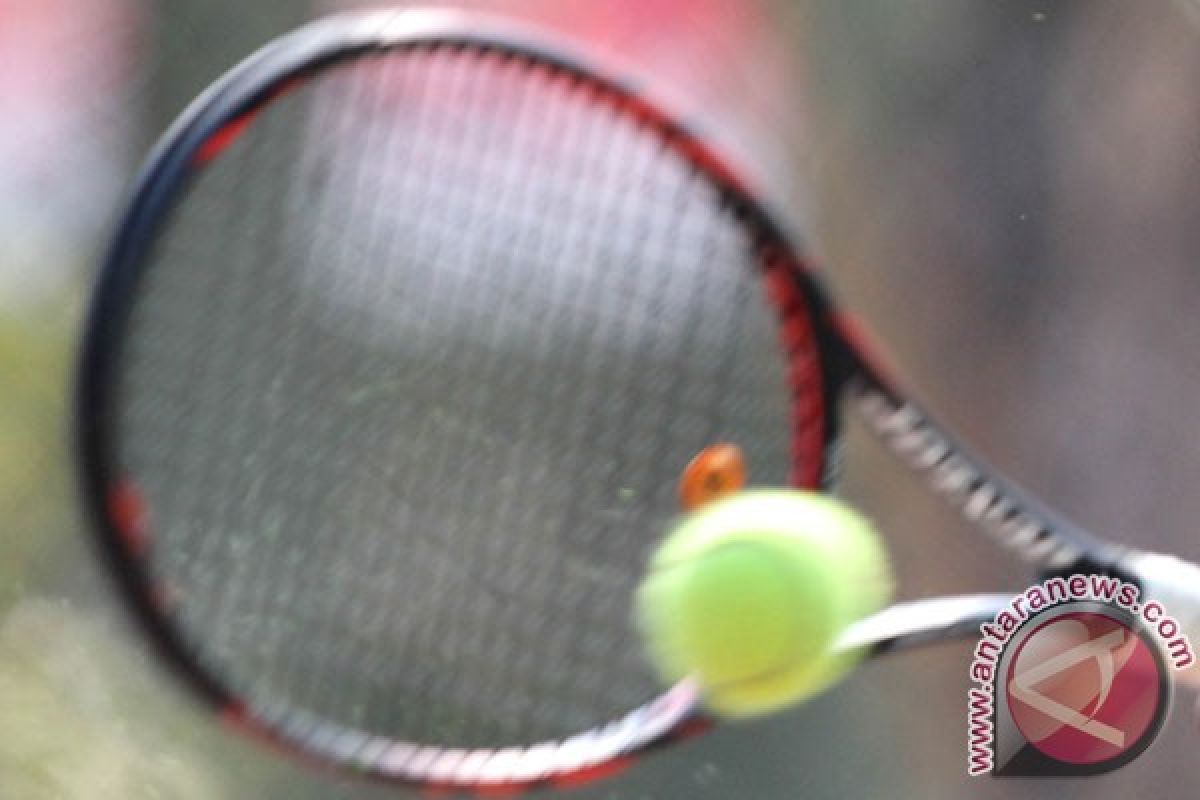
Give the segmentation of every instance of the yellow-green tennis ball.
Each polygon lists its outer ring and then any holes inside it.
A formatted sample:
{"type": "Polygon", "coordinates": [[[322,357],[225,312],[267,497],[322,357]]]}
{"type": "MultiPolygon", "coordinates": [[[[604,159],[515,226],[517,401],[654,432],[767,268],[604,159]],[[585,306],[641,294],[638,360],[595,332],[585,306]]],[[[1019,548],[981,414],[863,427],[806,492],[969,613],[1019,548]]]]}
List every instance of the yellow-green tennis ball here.
{"type": "Polygon", "coordinates": [[[793,490],[751,490],[719,500],[685,517],[656,550],[635,600],[636,621],[652,662],[665,682],[672,683],[689,676],[700,682],[709,709],[726,716],[749,716],[774,711],[803,700],[835,683],[855,665],[860,654],[834,650],[835,640],[849,624],[883,607],[891,598],[893,582],[885,548],[868,522],[850,508],[821,493],[793,490]]]}

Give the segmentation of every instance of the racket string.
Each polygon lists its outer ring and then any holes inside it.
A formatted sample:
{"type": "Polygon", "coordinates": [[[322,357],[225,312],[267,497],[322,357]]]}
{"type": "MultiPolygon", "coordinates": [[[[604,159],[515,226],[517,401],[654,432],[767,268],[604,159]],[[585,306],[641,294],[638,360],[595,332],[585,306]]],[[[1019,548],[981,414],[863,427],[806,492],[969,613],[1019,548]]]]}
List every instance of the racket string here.
{"type": "Polygon", "coordinates": [[[493,746],[567,734],[617,716],[656,692],[626,618],[645,549],[676,512],[675,481],[691,456],[720,437],[740,442],[764,482],[782,482],[788,468],[786,367],[775,343],[775,319],[760,300],[752,239],[706,179],[667,151],[656,134],[606,102],[604,92],[523,61],[479,53],[418,50],[335,69],[278,100],[197,180],[163,235],[131,328],[141,354],[124,365],[129,408],[122,421],[126,463],[162,524],[154,570],[181,587],[183,627],[214,670],[259,707],[292,708],[389,737],[493,746]]]}

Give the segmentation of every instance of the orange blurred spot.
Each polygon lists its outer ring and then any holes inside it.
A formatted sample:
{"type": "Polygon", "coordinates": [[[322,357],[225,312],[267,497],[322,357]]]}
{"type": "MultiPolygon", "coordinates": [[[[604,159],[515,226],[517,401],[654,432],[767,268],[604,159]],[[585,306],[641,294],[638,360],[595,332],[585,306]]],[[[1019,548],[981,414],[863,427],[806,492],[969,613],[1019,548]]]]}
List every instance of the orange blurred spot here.
{"type": "Polygon", "coordinates": [[[742,451],[736,444],[720,443],[709,446],[695,456],[683,471],[680,482],[680,498],[683,508],[689,511],[745,487],[747,476],[747,468],[742,451]]]}

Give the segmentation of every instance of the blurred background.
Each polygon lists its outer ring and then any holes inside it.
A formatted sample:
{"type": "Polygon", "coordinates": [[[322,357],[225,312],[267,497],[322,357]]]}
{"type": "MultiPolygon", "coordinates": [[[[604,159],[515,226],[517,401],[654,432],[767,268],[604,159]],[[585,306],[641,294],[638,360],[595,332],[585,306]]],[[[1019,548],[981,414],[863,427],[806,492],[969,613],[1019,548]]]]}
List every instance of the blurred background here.
{"type": "MultiPolygon", "coordinates": [[[[989,458],[1088,527],[1139,546],[1200,558],[1193,522],[1200,517],[1200,432],[1189,413],[1200,388],[1200,10],[1186,2],[921,0],[464,0],[456,5],[496,9],[534,19],[619,53],[687,99],[799,220],[845,302],[866,317],[920,397],[989,458]]],[[[96,571],[72,494],[68,439],[70,366],[88,283],[135,167],[159,131],[215,76],[263,42],[313,16],[364,3],[290,0],[0,0],[0,599],[0,800],[88,800],[403,797],[406,793],[304,772],[217,733],[148,662],[96,571]]],[[[580,798],[1041,797],[1191,796],[1200,778],[1190,698],[1181,698],[1159,741],[1136,762],[1107,777],[1069,782],[967,780],[965,773],[965,706],[969,647],[962,644],[873,664],[800,712],[728,730],[662,756],[626,777],[576,794],[580,798]]],[[[958,522],[862,436],[855,435],[846,493],[880,521],[892,539],[904,596],[1019,587],[1031,577],[958,522]]]]}

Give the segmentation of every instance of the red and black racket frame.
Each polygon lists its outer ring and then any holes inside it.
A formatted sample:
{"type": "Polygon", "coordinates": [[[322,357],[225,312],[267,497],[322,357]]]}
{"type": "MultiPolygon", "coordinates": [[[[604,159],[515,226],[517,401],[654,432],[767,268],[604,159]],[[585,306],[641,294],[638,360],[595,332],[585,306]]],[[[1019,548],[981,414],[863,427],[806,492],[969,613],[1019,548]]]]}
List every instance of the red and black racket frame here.
{"type": "MultiPolygon", "coordinates": [[[[664,745],[709,730],[713,721],[702,712],[692,687],[676,687],[634,714],[659,706],[648,734],[629,736],[627,748],[610,739],[603,758],[580,757],[575,768],[488,778],[482,767],[471,780],[465,771],[392,769],[367,754],[349,752],[355,742],[377,754],[396,743],[368,736],[356,741],[310,717],[296,722],[286,712],[275,719],[252,708],[208,666],[177,625],[170,592],[156,582],[149,560],[155,543],[137,487],[122,472],[115,445],[115,379],[127,326],[155,242],[192,180],[238,139],[265,106],[334,66],[408,49],[445,49],[494,54],[575,82],[656,133],[664,144],[719,188],[724,203],[744,224],[760,257],[764,287],[778,316],[793,397],[791,485],[807,488],[829,487],[836,478],[833,460],[840,434],[837,400],[863,378],[898,406],[906,402],[875,364],[865,358],[859,330],[835,310],[820,278],[810,267],[799,239],[728,155],[616,61],[552,39],[525,26],[473,14],[413,12],[376,12],[330,17],[276,40],[229,72],[191,104],[155,147],[142,169],[96,281],[79,359],[75,403],[79,483],[100,549],[126,603],[159,654],[203,702],[231,726],[307,762],[380,779],[415,784],[431,791],[483,795],[508,794],[540,786],[567,787],[607,776],[664,745]]],[[[1087,552],[1097,570],[1112,571],[1117,557],[1098,544],[1087,552]]],[[[481,754],[429,746],[422,763],[481,754]]],[[[1004,487],[1037,516],[1064,525],[1012,487],[1004,487]]]]}

